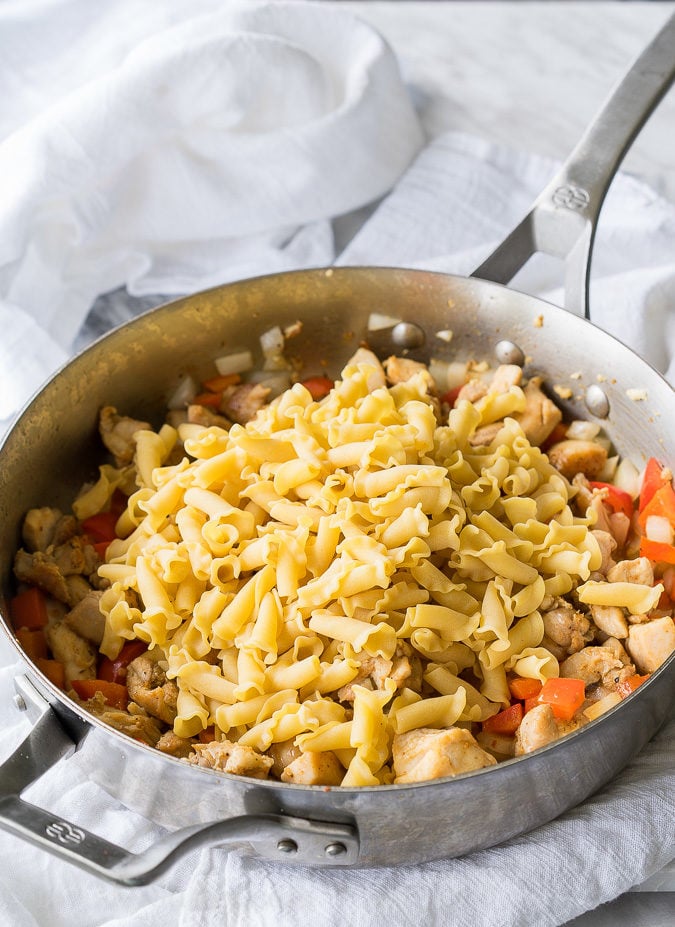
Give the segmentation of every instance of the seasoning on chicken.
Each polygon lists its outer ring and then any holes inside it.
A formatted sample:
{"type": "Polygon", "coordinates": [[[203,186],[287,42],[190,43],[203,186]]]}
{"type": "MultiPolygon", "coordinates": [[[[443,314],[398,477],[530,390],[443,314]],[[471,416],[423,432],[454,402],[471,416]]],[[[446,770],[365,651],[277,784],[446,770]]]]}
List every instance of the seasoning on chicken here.
{"type": "Polygon", "coordinates": [[[194,751],[187,759],[191,764],[223,771],[227,773],[259,779],[266,779],[273,762],[271,758],[260,754],[251,747],[225,740],[212,742],[205,744],[195,744],[194,751]]]}
{"type": "Polygon", "coordinates": [[[404,358],[396,356],[391,356],[382,363],[388,382],[393,385],[407,381],[418,374],[422,374],[428,391],[431,391],[434,385],[433,380],[426,365],[408,358],[404,358]]]}
{"type": "Polygon", "coordinates": [[[232,423],[228,419],[209,408],[198,404],[191,404],[187,407],[186,420],[191,424],[196,424],[206,428],[215,426],[229,429],[232,423]]]}
{"type": "Polygon", "coordinates": [[[65,515],[57,508],[43,507],[29,510],[25,517],[22,529],[22,538],[25,546],[29,552],[44,551],[51,545],[58,545],[63,543],[75,534],[77,530],[77,521],[73,515],[65,515]]]}
{"type": "Polygon", "coordinates": [[[69,694],[77,701],[80,701],[83,707],[101,721],[134,739],[153,747],[157,745],[162,733],[156,719],[150,716],[133,703],[129,704],[128,710],[112,708],[106,703],[103,694],[97,691],[91,699],[82,702],[72,690],[69,694]]]}
{"type": "Polygon", "coordinates": [[[96,677],[97,649],[93,644],[83,638],[69,627],[64,620],[49,620],[45,630],[45,635],[50,649],[55,659],[64,665],[65,680],[67,686],[73,679],[92,679],[96,677]]]}
{"type": "Polygon", "coordinates": [[[524,715],[516,733],[515,755],[521,755],[532,752],[558,739],[560,734],[556,720],[550,704],[541,704],[534,707],[524,715]]]}
{"type": "Polygon", "coordinates": [[[615,669],[621,669],[624,663],[606,646],[590,646],[568,657],[560,666],[560,675],[565,678],[582,679],[587,686],[600,682],[606,674],[615,669]]]}
{"type": "Polygon", "coordinates": [[[135,433],[141,430],[151,430],[151,424],[118,414],[116,409],[110,405],[101,409],[99,420],[99,431],[105,447],[114,455],[116,467],[122,467],[132,463],[135,451],[135,444],[134,437],[135,433]]]}
{"type": "Polygon", "coordinates": [[[386,679],[393,679],[398,690],[404,685],[418,692],[422,677],[422,669],[419,657],[413,656],[413,649],[405,641],[399,641],[391,661],[379,656],[363,656],[358,674],[352,681],[337,691],[338,700],[345,702],[353,701],[355,696],[354,686],[364,686],[368,688],[382,690],[386,679]]]}
{"type": "Polygon", "coordinates": [[[571,479],[578,473],[583,473],[588,479],[594,479],[599,474],[607,459],[607,451],[603,446],[591,440],[573,439],[566,439],[553,445],[548,451],[549,460],[566,478],[571,479]]]}
{"type": "Polygon", "coordinates": [[[185,759],[191,754],[194,748],[194,743],[189,739],[180,737],[171,730],[167,730],[159,739],[156,744],[156,748],[160,751],[169,755],[185,759]]]}
{"type": "Polygon", "coordinates": [[[563,653],[572,654],[582,650],[593,637],[590,624],[586,616],[564,600],[557,598],[554,607],[542,613],[545,636],[560,647],[563,653]]]}
{"type": "Polygon", "coordinates": [[[267,404],[270,393],[270,389],[259,383],[247,383],[235,386],[231,386],[225,389],[221,402],[220,410],[233,421],[241,424],[245,424],[255,418],[259,410],[267,404]]]}
{"type": "Polygon", "coordinates": [[[562,413],[556,404],[545,395],[541,389],[542,377],[531,377],[524,389],[526,404],[524,412],[512,415],[514,419],[518,421],[528,439],[533,445],[540,446],[551,434],[562,419],[562,413]]]}
{"type": "Polygon", "coordinates": [[[19,582],[38,587],[63,603],[70,604],[70,594],[68,585],[65,578],[51,556],[41,551],[37,551],[31,554],[21,548],[15,555],[13,568],[15,576],[19,582]]]}
{"type": "Polygon", "coordinates": [[[158,662],[149,655],[145,653],[130,662],[127,668],[126,683],[130,698],[138,704],[153,716],[169,724],[173,724],[177,713],[178,688],[175,681],[167,679],[166,674],[158,662]]]}
{"type": "Polygon", "coordinates": [[[639,584],[650,586],[654,586],[654,573],[652,564],[646,557],[640,557],[632,560],[622,560],[609,570],[607,574],[607,579],[609,583],[620,582],[626,582],[639,584]]]}
{"type": "Polygon", "coordinates": [[[590,609],[593,622],[598,629],[611,637],[619,639],[625,639],[628,635],[628,624],[625,617],[623,609],[617,606],[611,606],[591,605],[590,609]]]}
{"type": "Polygon", "coordinates": [[[424,781],[437,778],[456,775],[496,764],[495,758],[482,749],[468,730],[461,728],[453,727],[448,729],[440,729],[420,728],[394,736],[392,746],[394,782],[400,784],[424,781]]]}
{"type": "Polygon", "coordinates": [[[308,785],[340,785],[344,777],[345,771],[333,751],[308,751],[290,762],[285,768],[280,777],[283,782],[308,785]]]}

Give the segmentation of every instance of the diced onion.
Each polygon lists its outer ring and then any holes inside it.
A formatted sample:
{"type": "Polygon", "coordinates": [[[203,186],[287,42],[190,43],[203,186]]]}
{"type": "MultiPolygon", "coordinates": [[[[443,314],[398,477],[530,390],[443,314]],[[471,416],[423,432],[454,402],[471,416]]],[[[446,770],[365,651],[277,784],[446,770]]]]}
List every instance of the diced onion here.
{"type": "Polygon", "coordinates": [[[261,371],[251,375],[249,381],[264,386],[270,390],[270,399],[274,398],[291,387],[290,371],[281,371],[271,373],[267,371],[261,371]]]}
{"type": "Polygon", "coordinates": [[[633,463],[629,459],[625,458],[618,463],[613,481],[617,487],[625,491],[634,499],[638,497],[642,481],[640,473],[633,463]]]}
{"type": "Polygon", "coordinates": [[[383,314],[372,312],[368,318],[368,331],[375,331],[391,328],[403,321],[399,318],[391,317],[383,314]]]}
{"type": "Polygon", "coordinates": [[[431,359],[428,366],[428,370],[434,382],[439,393],[444,393],[448,388],[447,382],[448,376],[448,362],[432,358],[431,359]]]}
{"type": "Polygon", "coordinates": [[[587,440],[594,440],[601,430],[599,425],[583,420],[575,420],[569,424],[566,434],[566,438],[570,439],[587,440]]]}
{"type": "Polygon", "coordinates": [[[223,376],[236,373],[241,373],[251,369],[253,366],[253,359],[250,351],[244,350],[226,355],[216,358],[214,362],[219,374],[223,376]]]}
{"type": "Polygon", "coordinates": [[[654,515],[650,515],[646,520],[645,527],[645,534],[649,540],[666,544],[672,545],[674,540],[674,533],[673,528],[670,522],[666,517],[654,515]]]}
{"type": "Polygon", "coordinates": [[[445,330],[440,330],[435,333],[435,336],[439,339],[446,342],[446,343],[450,343],[452,339],[454,334],[452,330],[448,329],[443,329],[445,330]]]}
{"type": "Polygon", "coordinates": [[[170,397],[167,403],[168,410],[180,410],[185,409],[192,399],[197,395],[198,389],[196,382],[188,373],[182,377],[173,393],[170,397]]]}
{"type": "Polygon", "coordinates": [[[585,709],[583,713],[591,721],[598,717],[622,701],[622,696],[617,692],[613,692],[608,695],[595,702],[585,709]]]}
{"type": "Polygon", "coordinates": [[[463,362],[455,361],[449,363],[447,369],[447,389],[453,389],[463,384],[467,378],[467,363],[463,362]]]}
{"type": "Polygon", "coordinates": [[[618,456],[607,457],[606,462],[598,473],[596,479],[600,481],[613,483],[619,460],[618,456]]]}
{"type": "Polygon", "coordinates": [[[275,326],[262,334],[259,339],[262,351],[264,355],[276,354],[283,351],[285,341],[284,336],[279,326],[275,326]]]}

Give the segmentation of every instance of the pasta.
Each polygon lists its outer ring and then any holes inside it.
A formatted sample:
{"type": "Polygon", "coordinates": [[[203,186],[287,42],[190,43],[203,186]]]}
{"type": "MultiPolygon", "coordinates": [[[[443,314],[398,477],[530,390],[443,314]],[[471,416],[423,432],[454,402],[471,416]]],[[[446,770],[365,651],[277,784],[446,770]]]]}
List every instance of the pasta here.
{"type": "MultiPolygon", "coordinates": [[[[331,783],[369,787],[398,779],[391,752],[397,737],[419,734],[458,727],[477,734],[484,766],[504,757],[489,745],[490,722],[513,708],[513,678],[542,689],[594,637],[586,628],[576,652],[551,639],[554,608],[572,609],[577,625],[590,624],[578,607],[610,607],[647,617],[659,604],[664,584],[606,580],[606,556],[597,506],[578,506],[579,492],[528,438],[517,418],[528,406],[519,379],[500,392],[490,388],[475,402],[460,397],[443,421],[427,370],[419,366],[387,384],[375,357],[348,364],[333,387],[318,399],[300,382],[258,410],[246,424],[165,425],[158,433],[140,427],[134,434],[134,463],[100,468],[98,481],[79,496],[73,510],[83,522],[105,510],[121,487],[127,505],[115,517],[115,535],[96,574],[102,585],[99,608],[106,621],[99,650],[113,667],[131,642],[141,643],[160,685],[127,690],[146,711],[151,690],[170,716],[172,730],[192,759],[206,742],[243,745],[258,759],[243,774],[266,775],[272,763],[294,782],[293,763],[307,754],[332,754],[331,783]],[[294,759],[279,762],[283,749],[294,759]],[[573,604],[560,598],[574,592],[573,604]]],[[[80,696],[84,690],[72,676],[66,683],[80,696]]],[[[101,712],[94,694],[84,704],[101,712]]]]}

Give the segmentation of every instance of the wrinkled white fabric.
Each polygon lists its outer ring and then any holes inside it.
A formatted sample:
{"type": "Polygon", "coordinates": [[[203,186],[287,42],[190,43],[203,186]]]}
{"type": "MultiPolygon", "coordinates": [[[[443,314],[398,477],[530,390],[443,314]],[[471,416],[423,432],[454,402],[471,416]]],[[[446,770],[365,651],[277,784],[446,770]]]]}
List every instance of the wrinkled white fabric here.
{"type": "Polygon", "coordinates": [[[260,272],[330,263],[334,256],[329,219],[370,202],[389,189],[419,148],[423,137],[391,51],[375,30],[343,11],[321,3],[164,0],[156,5],[114,0],[103,8],[86,0],[21,1],[0,8],[0,174],[4,179],[0,208],[0,321],[14,314],[28,328],[23,313],[40,326],[42,337],[21,356],[4,339],[0,347],[0,420],[17,410],[17,384],[33,390],[69,349],[95,297],[125,284],[130,293],[182,293],[260,272]],[[56,363],[45,364],[44,344],[51,344],[56,363]]]}
{"type": "MultiPolygon", "coordinates": [[[[284,17],[251,3],[245,13],[215,2],[140,5],[124,0],[107,4],[23,2],[0,7],[0,86],[14,86],[17,105],[0,109],[0,138],[10,137],[14,151],[29,152],[10,198],[0,200],[1,261],[0,417],[10,414],[47,373],[66,358],[96,295],[126,283],[133,295],[185,292],[214,281],[334,260],[330,219],[386,191],[419,145],[419,129],[406,103],[388,98],[401,95],[398,76],[385,46],[350,20],[321,9],[322,48],[298,26],[313,53],[294,57],[299,42],[269,40],[314,10],[301,3],[284,17]],[[207,56],[230,41],[223,24],[231,17],[246,25],[251,50],[258,41],[290,71],[297,67],[298,89],[310,116],[284,110],[293,127],[273,132],[249,175],[246,159],[220,159],[216,137],[221,132],[228,151],[256,142],[231,128],[250,102],[247,88],[227,87],[229,113],[219,111],[206,62],[191,74],[187,103],[175,80],[166,87],[183,119],[166,160],[147,147],[167,114],[148,62],[167,75],[193,61],[199,32],[207,56]],[[316,118],[322,100],[305,83],[319,68],[342,75],[345,105],[316,118]],[[288,163],[281,175],[261,171],[279,150],[282,141],[301,166],[291,198],[287,196],[288,163]],[[96,152],[80,150],[72,130],[77,127],[100,146],[99,156],[110,168],[102,185],[92,168],[96,152]],[[192,102],[204,90],[197,136],[205,161],[190,147],[192,102]],[[385,125],[373,139],[369,123],[375,108],[407,137],[394,140],[385,125]],[[51,41],[54,52],[38,60],[29,76],[20,66],[51,41]],[[267,227],[245,208],[246,201],[266,207],[270,196],[267,227]],[[135,80],[149,105],[133,109],[135,80]],[[337,171],[328,185],[323,168],[334,157],[337,171]],[[167,190],[167,172],[174,169],[180,186],[167,190]],[[126,100],[133,125],[120,125],[126,100]],[[192,174],[206,162],[214,168],[196,179],[192,174]],[[78,122],[76,109],[85,100],[88,116],[78,122]],[[349,126],[349,158],[344,149],[344,126],[349,126]]],[[[149,886],[127,890],[99,881],[0,831],[0,927],[151,927],[155,926],[290,927],[304,922],[324,927],[435,924],[464,927],[554,927],[617,896],[664,866],[675,853],[675,792],[672,768],[675,726],[671,721],[612,784],[557,820],[506,844],[459,859],[393,869],[346,871],[285,868],[212,849],[194,853],[149,886]]],[[[554,171],[551,161],[450,133],[430,143],[358,233],[338,261],[423,267],[470,273],[523,213],[554,171]]],[[[594,319],[673,376],[675,208],[631,177],[618,177],[609,195],[598,234],[592,293],[594,319]]],[[[65,758],[29,791],[31,800],[138,853],[165,833],[90,782],[81,762],[65,758]]],[[[24,669],[7,643],[0,638],[0,762],[14,750],[30,726],[12,703],[14,677],[24,669]]],[[[99,302],[87,325],[90,335],[137,312],[144,300],[119,292],[99,302]]],[[[518,287],[560,301],[559,269],[553,261],[536,260],[517,277],[518,287]]],[[[270,80],[255,106],[280,98],[270,80]]],[[[264,107],[261,118],[274,120],[284,115],[264,107]]]]}

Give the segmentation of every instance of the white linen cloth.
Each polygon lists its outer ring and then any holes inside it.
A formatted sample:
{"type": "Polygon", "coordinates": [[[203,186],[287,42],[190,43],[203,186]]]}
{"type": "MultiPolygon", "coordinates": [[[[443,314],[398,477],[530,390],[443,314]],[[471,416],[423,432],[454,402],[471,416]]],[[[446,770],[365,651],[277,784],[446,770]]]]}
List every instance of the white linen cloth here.
{"type": "MultiPolygon", "coordinates": [[[[136,173],[136,158],[148,157],[164,178],[169,169],[160,156],[138,151],[128,163],[105,150],[125,127],[116,122],[125,110],[104,108],[129,57],[129,33],[106,39],[92,13],[87,44],[75,33],[75,3],[42,6],[60,46],[69,38],[88,54],[73,73],[63,69],[64,58],[42,62],[41,97],[25,85],[24,103],[38,124],[33,139],[27,123],[11,141],[33,166],[3,161],[5,178],[18,172],[25,212],[16,193],[0,203],[1,240],[11,258],[0,273],[1,294],[7,299],[0,313],[0,394],[9,413],[69,351],[95,296],[125,282],[133,294],[184,292],[221,278],[334,260],[329,218],[379,196],[393,182],[419,144],[419,129],[406,104],[387,100],[402,93],[386,47],[352,21],[335,15],[318,61],[325,62],[334,35],[345,28],[339,65],[344,87],[360,88],[365,115],[349,121],[349,103],[314,121],[315,142],[302,164],[308,169],[286,212],[271,210],[280,227],[250,230],[243,208],[231,222],[216,193],[243,202],[249,194],[263,207],[261,169],[230,184],[226,168],[195,215],[188,215],[203,161],[187,159],[175,173],[185,195],[163,213],[154,195],[144,200],[146,172],[136,173]],[[348,131],[352,181],[331,191],[322,170],[311,169],[329,155],[317,140],[324,130],[345,155],[343,133],[348,131]],[[83,180],[68,160],[83,155],[73,132],[78,127],[93,144],[89,121],[99,111],[98,149],[87,151],[87,162],[105,159],[113,172],[98,180],[91,170],[83,180]],[[380,146],[366,124],[383,108],[406,137],[380,146]],[[210,245],[216,213],[226,222],[218,258],[210,245]],[[76,120],[78,98],[89,117],[76,120]],[[7,364],[17,388],[8,393],[7,364]],[[360,177],[360,192],[351,198],[355,176],[360,177]],[[15,357],[32,358],[29,372],[15,357]],[[4,203],[14,210],[11,224],[4,203]]],[[[553,927],[614,898],[663,867],[675,854],[675,793],[672,769],[675,722],[671,722],[612,784],[561,818],[509,843],[465,857],[396,869],[349,871],[286,868],[211,849],[190,856],[150,886],[127,890],[103,883],[0,831],[0,927],[90,927],[218,925],[222,927],[284,927],[301,923],[324,925],[437,924],[466,927],[553,927]]],[[[554,171],[551,162],[450,133],[431,142],[339,257],[340,262],[412,265],[469,272],[520,216],[554,171]]],[[[675,298],[675,209],[632,178],[619,176],[608,198],[598,237],[592,297],[595,320],[632,344],[662,370],[673,374],[675,298]]],[[[31,800],[132,850],[141,851],[163,832],[90,783],[77,763],[68,758],[31,789],[31,800]]],[[[165,65],[157,35],[164,25],[170,34],[189,5],[166,3],[159,14],[124,1],[109,5],[111,23],[122,9],[138,42],[150,41],[159,71],[165,65]]],[[[29,726],[12,704],[14,675],[21,670],[5,640],[0,642],[0,761],[11,753],[29,726]]],[[[518,276],[521,287],[558,299],[553,263],[539,260],[518,276]]],[[[35,32],[19,28],[19,4],[0,7],[0,37],[7,39],[2,16],[25,44],[35,32]]],[[[136,312],[143,301],[115,295],[116,321],[136,312]]],[[[279,13],[251,5],[244,15],[267,28],[279,13]]],[[[306,4],[283,5],[286,17],[316,15],[306,4]]],[[[297,137],[299,122],[272,137],[297,137]]],[[[232,140],[226,124],[219,122],[226,150],[232,140]]],[[[269,164],[270,151],[263,146],[259,159],[269,164]]],[[[125,99],[132,105],[135,96],[127,83],[125,99]]],[[[108,303],[99,300],[97,325],[108,303]]],[[[172,58],[172,67],[182,74],[184,65],[172,58]]],[[[144,62],[130,55],[142,72],[144,62]]]]}

